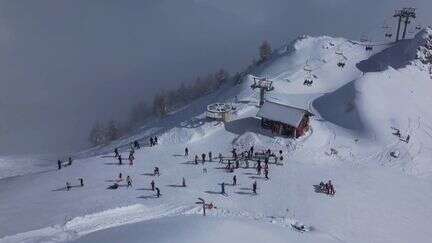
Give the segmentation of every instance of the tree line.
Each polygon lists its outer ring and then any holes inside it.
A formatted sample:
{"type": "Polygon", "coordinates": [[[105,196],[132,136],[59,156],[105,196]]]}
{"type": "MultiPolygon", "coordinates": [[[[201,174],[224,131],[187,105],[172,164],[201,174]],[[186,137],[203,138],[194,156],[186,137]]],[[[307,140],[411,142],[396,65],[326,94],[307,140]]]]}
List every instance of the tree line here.
{"type": "Polygon", "coordinates": [[[231,76],[228,71],[221,69],[204,77],[197,77],[194,81],[187,84],[183,83],[175,89],[158,92],[154,97],[153,101],[150,105],[142,100],[131,107],[130,113],[126,121],[116,121],[112,120],[107,122],[96,121],[89,134],[89,141],[93,146],[106,144],[123,136],[129,133],[147,122],[151,119],[162,118],[171,112],[187,105],[193,101],[208,94],[220,89],[223,85],[228,84],[237,85],[242,79],[252,68],[269,60],[272,53],[271,47],[268,41],[264,41],[259,47],[259,61],[253,60],[251,64],[242,72],[238,72],[231,76]]]}

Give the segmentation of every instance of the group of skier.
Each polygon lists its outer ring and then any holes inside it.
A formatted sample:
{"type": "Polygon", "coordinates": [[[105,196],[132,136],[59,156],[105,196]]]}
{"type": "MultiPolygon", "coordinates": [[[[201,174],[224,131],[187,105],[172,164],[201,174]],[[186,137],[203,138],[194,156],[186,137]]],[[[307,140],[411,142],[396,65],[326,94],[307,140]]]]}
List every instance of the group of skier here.
{"type": "MultiPolygon", "coordinates": [[[[231,173],[240,168],[240,162],[244,161],[244,168],[249,168],[249,161],[257,161],[253,165],[256,170],[256,174],[260,176],[263,173],[265,179],[269,180],[269,161],[271,157],[274,158],[274,163],[277,164],[279,160],[283,160],[282,152],[280,149],[278,156],[269,149],[262,152],[256,152],[253,145],[249,149],[238,153],[236,147],[231,150],[232,158],[228,158],[219,153],[217,157],[220,163],[224,163],[226,158],[226,170],[231,173]]],[[[200,157],[195,154],[194,157],[194,163],[197,164],[200,162],[204,165],[206,161],[211,162],[213,161],[213,155],[211,150],[207,153],[202,153],[200,157]]],[[[133,165],[135,149],[140,149],[140,144],[136,139],[130,146],[128,161],[129,159],[129,165],[133,165]]],[[[321,182],[319,185],[326,194],[331,195],[335,195],[334,187],[330,179],[327,183],[321,182]]],[[[155,186],[155,182],[153,179],[150,183],[151,191],[155,191],[155,197],[159,197],[162,195],[159,188],[155,186]]],[[[114,148],[114,156],[118,161],[119,165],[122,165],[123,159],[118,148],[114,148]]],[[[120,186],[119,183],[122,179],[122,173],[120,173],[118,178],[113,185],[109,186],[108,189],[116,189],[120,186]]],[[[72,165],[72,159],[70,156],[66,165],[60,160],[58,160],[58,167],[59,171],[64,166],[68,166],[72,165]]],[[[156,146],[158,143],[158,139],[156,136],[150,138],[150,146],[156,146]]],[[[132,187],[132,178],[128,175],[126,178],[126,187],[132,187]]],[[[226,195],[226,182],[221,182],[221,194],[226,195]]],[[[252,184],[252,190],[253,194],[257,194],[257,181],[255,180],[252,184]]],[[[232,176],[232,186],[236,186],[238,183],[236,174],[232,176]]],[[[154,167],[153,176],[160,176],[159,167],[154,167]]],[[[184,148],[184,156],[189,157],[189,148],[184,148]]],[[[186,180],[183,176],[181,183],[181,187],[186,187],[186,180]]],[[[83,178],[78,178],[81,187],[85,186],[83,178]]],[[[70,190],[72,186],[69,182],[66,182],[66,190],[70,190]]]]}
{"type": "MultiPolygon", "coordinates": [[[[79,184],[80,187],[84,187],[84,179],[82,178],[78,178],[79,184]]],[[[72,187],[71,183],[70,182],[66,182],[66,187],[65,187],[68,192],[72,187]]]]}
{"type": "Polygon", "coordinates": [[[153,139],[153,137],[150,137],[149,141],[150,139],[150,146],[152,147],[158,145],[158,139],[156,135],[153,139]]]}
{"type": "Polygon", "coordinates": [[[321,181],[319,185],[321,191],[327,194],[327,195],[331,195],[331,196],[335,195],[335,190],[331,180],[329,180],[329,181],[325,183],[321,181]]]}
{"type": "Polygon", "coordinates": [[[67,166],[71,166],[73,161],[71,157],[69,157],[67,161],[67,163],[65,163],[61,160],[58,160],[57,162],[58,166],[58,170],[60,170],[62,167],[67,166]]]}

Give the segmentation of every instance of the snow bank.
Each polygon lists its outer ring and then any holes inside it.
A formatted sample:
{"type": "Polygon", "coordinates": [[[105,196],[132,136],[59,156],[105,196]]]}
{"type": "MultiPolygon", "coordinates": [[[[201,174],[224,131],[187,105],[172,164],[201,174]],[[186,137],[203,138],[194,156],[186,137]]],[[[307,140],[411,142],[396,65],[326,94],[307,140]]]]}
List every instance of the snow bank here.
{"type": "Polygon", "coordinates": [[[300,233],[295,232],[290,229],[270,224],[261,223],[249,220],[230,218],[225,218],[194,216],[180,216],[174,217],[159,219],[131,225],[119,227],[93,233],[79,239],[75,242],[85,243],[86,242],[104,242],[108,243],[113,242],[138,242],[167,243],[200,243],[204,242],[209,243],[237,243],[242,242],[255,243],[270,242],[275,243],[296,242],[300,241],[304,243],[313,242],[338,242],[325,236],[300,235],[300,233]]]}

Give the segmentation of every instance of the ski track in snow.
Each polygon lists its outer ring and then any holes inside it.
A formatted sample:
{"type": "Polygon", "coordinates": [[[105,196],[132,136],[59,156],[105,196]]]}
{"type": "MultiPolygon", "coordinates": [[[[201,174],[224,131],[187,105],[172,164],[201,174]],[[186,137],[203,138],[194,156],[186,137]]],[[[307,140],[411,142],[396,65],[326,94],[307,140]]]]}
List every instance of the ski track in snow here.
{"type": "Polygon", "coordinates": [[[183,213],[191,210],[191,206],[162,205],[155,207],[149,207],[139,204],[112,209],[92,214],[74,218],[70,220],[66,220],[65,224],[61,225],[57,225],[27,232],[22,233],[12,236],[7,236],[1,239],[0,240],[1,243],[14,242],[60,242],[73,240],[90,233],[101,230],[122,225],[134,223],[165,217],[180,215],[183,213]]]}

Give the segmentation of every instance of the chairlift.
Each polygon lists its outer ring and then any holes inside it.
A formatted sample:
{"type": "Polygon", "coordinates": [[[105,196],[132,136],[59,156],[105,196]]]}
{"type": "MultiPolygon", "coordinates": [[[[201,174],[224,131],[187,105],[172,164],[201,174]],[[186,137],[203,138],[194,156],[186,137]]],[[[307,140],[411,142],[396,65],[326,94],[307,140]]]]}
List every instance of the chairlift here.
{"type": "Polygon", "coordinates": [[[387,38],[391,38],[392,37],[392,33],[385,33],[385,37],[387,38]]]}
{"type": "Polygon", "coordinates": [[[344,68],[345,64],[345,62],[338,62],[337,65],[339,67],[344,68]]]}
{"type": "Polygon", "coordinates": [[[345,64],[344,60],[346,59],[342,51],[341,49],[340,51],[339,47],[335,52],[335,54],[339,56],[339,60],[338,61],[337,66],[342,68],[346,65],[345,64]]]}
{"type": "Polygon", "coordinates": [[[304,79],[303,85],[310,86],[313,84],[313,77],[314,75],[312,73],[312,69],[310,65],[308,64],[309,60],[307,60],[305,66],[303,68],[306,73],[305,81],[304,79]]]}
{"type": "Polygon", "coordinates": [[[421,28],[421,25],[418,25],[414,28],[417,30],[421,30],[422,26],[421,28]]]}
{"type": "Polygon", "coordinates": [[[365,48],[366,51],[372,51],[373,50],[373,46],[369,45],[366,45],[365,48]]]}
{"type": "Polygon", "coordinates": [[[306,78],[304,81],[303,85],[307,86],[311,86],[313,84],[313,80],[311,79],[306,78]]]}

